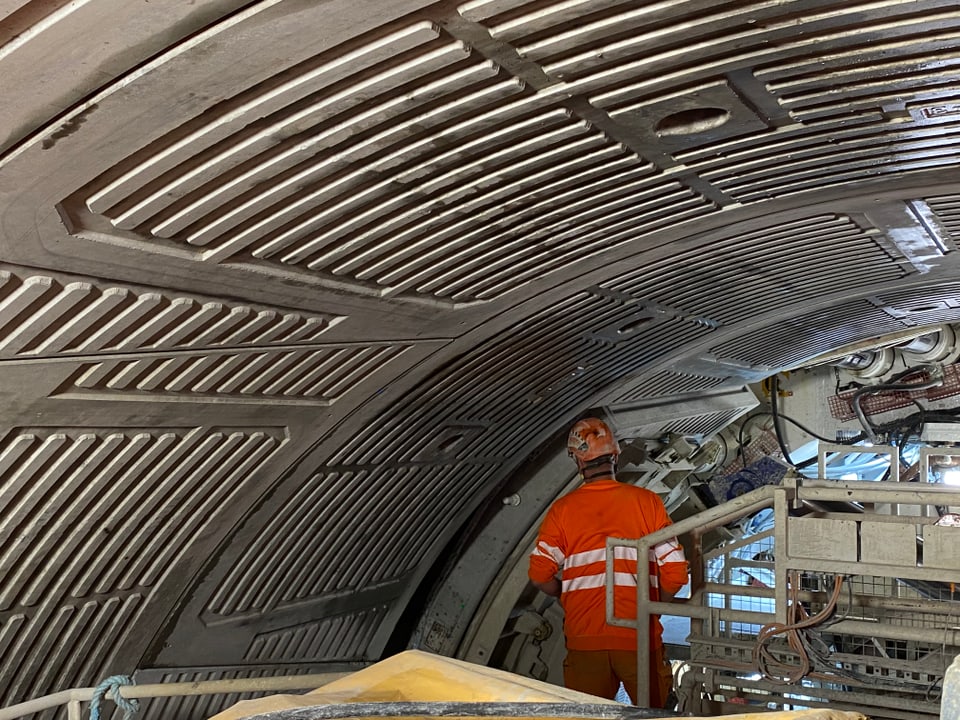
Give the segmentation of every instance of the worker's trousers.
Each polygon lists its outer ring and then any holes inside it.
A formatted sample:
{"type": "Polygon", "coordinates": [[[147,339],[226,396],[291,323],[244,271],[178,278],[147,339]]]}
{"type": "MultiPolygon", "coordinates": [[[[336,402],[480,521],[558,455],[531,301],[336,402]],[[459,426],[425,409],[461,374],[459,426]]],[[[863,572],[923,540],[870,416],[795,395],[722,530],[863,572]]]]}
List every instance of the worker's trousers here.
{"type": "MultiPolygon", "coordinates": [[[[610,699],[615,698],[621,682],[632,699],[636,698],[637,682],[637,651],[610,650],[584,651],[568,649],[564,665],[564,684],[568,688],[610,699]]],[[[663,646],[651,648],[651,664],[649,680],[650,698],[650,708],[663,708],[668,700],[673,681],[671,668],[666,658],[663,646]]]]}

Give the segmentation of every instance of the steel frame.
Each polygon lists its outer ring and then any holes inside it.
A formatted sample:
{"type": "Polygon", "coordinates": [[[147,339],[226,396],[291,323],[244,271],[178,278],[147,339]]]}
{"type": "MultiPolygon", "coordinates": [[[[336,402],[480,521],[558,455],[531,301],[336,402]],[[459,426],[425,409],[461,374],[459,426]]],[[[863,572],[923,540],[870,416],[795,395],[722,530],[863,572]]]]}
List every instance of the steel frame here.
{"type": "MultiPolygon", "coordinates": [[[[931,526],[937,519],[926,514],[927,507],[960,505],[960,489],[922,483],[874,482],[844,482],[788,478],[782,486],[765,486],[638,540],[607,539],[607,622],[617,626],[646,628],[653,613],[691,618],[691,647],[693,669],[714,672],[731,671],[720,663],[711,668],[698,649],[727,646],[732,640],[720,636],[719,629],[725,623],[737,622],[755,625],[788,621],[788,576],[789,572],[820,573],[950,583],[957,573],[946,569],[861,561],[858,553],[855,560],[801,557],[790,546],[791,523],[796,521],[794,511],[818,506],[827,501],[865,504],[865,511],[807,513],[812,517],[830,522],[871,521],[931,526]],[[639,558],[647,558],[652,547],[674,536],[685,536],[691,567],[691,598],[668,603],[651,601],[647,593],[637,592],[637,614],[635,620],[614,616],[612,581],[614,547],[635,547],[639,558]],[[705,561],[757,540],[759,534],[704,555],[700,540],[707,531],[730,524],[770,506],[774,509],[774,589],[706,582],[705,561]],[[774,599],[774,613],[709,606],[710,594],[774,599]],[[870,505],[889,507],[895,514],[900,506],[920,506],[921,515],[892,515],[869,511],[870,505]]],[[[875,618],[844,618],[829,625],[830,634],[898,642],[920,643],[944,649],[960,647],[960,623],[954,623],[960,607],[920,598],[899,598],[850,593],[850,608],[905,618],[911,613],[925,613],[935,625],[926,628],[888,622],[875,618]]],[[[921,710],[915,698],[905,700],[881,693],[876,687],[864,686],[877,695],[868,705],[889,709],[888,718],[921,710]]],[[[638,685],[635,700],[639,706],[649,705],[649,691],[644,679],[648,676],[650,655],[644,632],[638,636],[638,685]]],[[[794,692],[826,698],[833,702],[858,702],[850,691],[836,692],[827,688],[794,687],[794,692]]],[[[881,658],[873,664],[879,674],[906,672],[895,659],[881,658]]],[[[637,588],[649,587],[649,563],[637,562],[637,588]]],[[[800,602],[823,602],[826,593],[800,589],[797,597],[800,602]]],[[[786,695],[784,684],[750,681],[758,690],[786,695]]],[[[723,682],[745,687],[744,678],[726,677],[723,682]]],[[[933,668],[941,677],[950,658],[933,668]]],[[[856,683],[838,677],[836,684],[850,686],[856,683]]]]}

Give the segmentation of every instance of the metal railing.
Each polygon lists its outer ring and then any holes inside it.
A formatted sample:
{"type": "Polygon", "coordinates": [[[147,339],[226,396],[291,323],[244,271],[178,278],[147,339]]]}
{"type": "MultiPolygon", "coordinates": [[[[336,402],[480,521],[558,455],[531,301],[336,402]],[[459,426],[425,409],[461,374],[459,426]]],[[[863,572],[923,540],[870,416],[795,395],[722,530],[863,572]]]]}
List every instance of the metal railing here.
{"type": "MultiPolygon", "coordinates": [[[[733,638],[731,627],[760,627],[774,622],[787,624],[791,602],[822,603],[827,594],[798,588],[800,573],[894,579],[889,582],[927,583],[952,587],[960,571],[951,565],[952,547],[960,548],[960,529],[932,528],[937,514],[899,515],[898,508],[917,506],[922,508],[960,506],[960,489],[922,483],[802,480],[788,480],[781,486],[765,486],[637,540],[607,539],[606,616],[611,625],[638,628],[636,705],[649,706],[650,648],[647,635],[651,614],[691,618],[691,637],[746,659],[750,663],[750,642],[733,638]],[[738,521],[767,508],[775,510],[771,562],[765,563],[773,574],[773,588],[708,582],[705,557],[701,541],[706,532],[738,521]],[[614,609],[613,557],[616,546],[637,549],[637,589],[650,587],[649,561],[651,547],[677,536],[685,536],[691,570],[691,598],[669,602],[652,602],[648,592],[637,592],[636,618],[617,618],[614,609]],[[901,547],[861,547],[860,533],[869,531],[901,540],[901,547]],[[763,598],[764,611],[731,607],[729,602],[717,607],[717,599],[725,599],[763,598]],[[863,509],[850,505],[850,512],[828,511],[839,503],[861,502],[863,509]],[[924,538],[917,539],[919,528],[930,544],[925,553],[927,562],[919,559],[924,538]],[[803,507],[807,517],[792,517],[790,512],[803,507]],[[936,558],[932,539],[947,546],[938,545],[936,558]],[[720,628],[732,639],[721,637],[720,628]]],[[[858,609],[854,616],[830,620],[829,633],[960,648],[957,612],[958,604],[883,595],[852,594],[844,602],[858,609]]],[[[890,699],[891,716],[910,710],[909,700],[890,699]]],[[[715,667],[724,668],[724,660],[718,659],[715,667]]]]}
{"type": "MultiPolygon", "coordinates": [[[[130,699],[180,697],[187,696],[314,689],[351,674],[347,671],[317,674],[255,678],[241,678],[179,683],[160,683],[122,686],[117,690],[123,698],[130,699]]],[[[82,720],[82,703],[92,701],[96,688],[90,687],[69,689],[0,709],[0,720],[12,720],[46,710],[66,706],[68,720],[82,720]]]]}
{"type": "MultiPolygon", "coordinates": [[[[699,537],[705,532],[732,522],[770,506],[774,502],[775,487],[767,485],[639,539],[633,540],[607,538],[606,589],[606,619],[610,625],[638,628],[637,671],[638,680],[634,702],[641,707],[649,706],[650,698],[648,682],[650,666],[650,647],[644,630],[649,627],[650,614],[666,614],[703,619],[710,608],[696,606],[692,601],[698,589],[702,589],[704,582],[702,573],[694,572],[702,567],[698,557],[689,558],[691,569],[691,600],[678,600],[668,603],[650,601],[649,592],[640,592],[639,588],[650,588],[650,579],[648,558],[651,550],[655,545],[681,535],[696,536],[696,550],[699,551],[699,537]],[[614,547],[634,547],[637,552],[637,614],[635,619],[616,617],[614,609],[614,547]]],[[[746,611],[724,610],[720,615],[723,620],[757,622],[755,615],[746,611]]]]}
{"type": "MultiPolygon", "coordinates": [[[[251,720],[258,718],[289,718],[293,720],[338,720],[342,718],[413,718],[428,717],[485,718],[489,717],[542,718],[574,718],[588,720],[640,720],[666,717],[662,712],[614,704],[587,705],[569,702],[555,703],[531,701],[501,702],[399,702],[389,701],[329,704],[320,706],[274,710],[251,716],[251,720]]],[[[302,689],[318,687],[351,673],[322,674],[254,679],[237,679],[200,682],[121,686],[120,691],[124,698],[130,699],[302,689]]],[[[11,720],[33,713],[67,705],[69,720],[81,720],[81,703],[92,699],[94,688],[77,688],[39,698],[0,710],[0,720],[11,720]]]]}

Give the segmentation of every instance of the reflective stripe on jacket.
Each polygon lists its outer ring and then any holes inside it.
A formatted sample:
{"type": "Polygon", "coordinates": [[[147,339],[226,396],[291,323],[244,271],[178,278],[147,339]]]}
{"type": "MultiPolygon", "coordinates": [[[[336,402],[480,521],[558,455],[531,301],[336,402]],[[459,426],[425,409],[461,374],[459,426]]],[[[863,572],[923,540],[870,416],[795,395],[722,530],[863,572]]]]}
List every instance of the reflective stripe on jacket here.
{"type": "MultiPolygon", "coordinates": [[[[608,479],[590,481],[553,503],[546,515],[530,559],[529,577],[536,582],[547,582],[561,570],[561,601],[565,614],[564,628],[568,648],[578,650],[630,650],[636,648],[637,639],[635,630],[606,624],[605,612],[606,537],[639,538],[669,525],[671,521],[659,496],[651,491],[608,479]]],[[[687,583],[688,571],[683,549],[674,538],[651,548],[649,556],[651,585],[649,593],[652,599],[659,599],[659,586],[672,595],[687,583]]],[[[614,559],[614,606],[617,617],[636,617],[636,548],[617,547],[614,559]]],[[[653,646],[659,645],[662,630],[658,618],[651,618],[650,641],[653,646]]]]}

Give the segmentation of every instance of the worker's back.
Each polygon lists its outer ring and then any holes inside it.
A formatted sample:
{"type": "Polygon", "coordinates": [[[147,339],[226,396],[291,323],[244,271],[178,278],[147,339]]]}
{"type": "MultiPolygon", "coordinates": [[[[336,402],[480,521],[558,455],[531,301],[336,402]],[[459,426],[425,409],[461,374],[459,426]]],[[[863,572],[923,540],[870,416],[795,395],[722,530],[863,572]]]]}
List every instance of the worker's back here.
{"type": "MultiPolygon", "coordinates": [[[[587,483],[554,503],[545,518],[531,562],[531,575],[552,576],[558,566],[562,569],[562,603],[565,613],[565,631],[568,648],[586,650],[613,649],[632,650],[636,648],[636,633],[631,629],[607,625],[605,614],[606,541],[608,537],[639,538],[669,525],[671,521],[659,496],[648,490],[620,483],[612,479],[599,479],[587,483]]],[[[659,567],[655,556],[651,553],[651,597],[658,598],[658,583],[663,582],[666,590],[673,593],[685,584],[687,577],[686,561],[679,546],[672,542],[658,545],[659,567]]],[[[636,610],[636,550],[620,547],[615,552],[615,611],[618,617],[634,617],[636,610]]],[[[654,619],[651,624],[651,642],[659,645],[660,623],[654,619]]]]}

